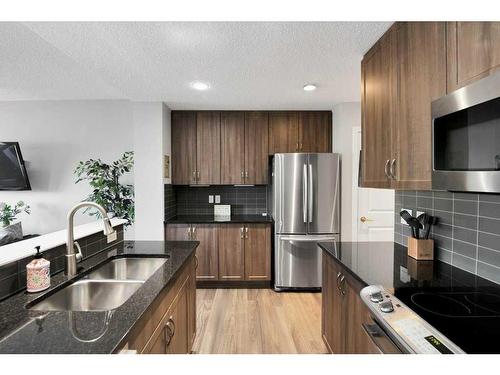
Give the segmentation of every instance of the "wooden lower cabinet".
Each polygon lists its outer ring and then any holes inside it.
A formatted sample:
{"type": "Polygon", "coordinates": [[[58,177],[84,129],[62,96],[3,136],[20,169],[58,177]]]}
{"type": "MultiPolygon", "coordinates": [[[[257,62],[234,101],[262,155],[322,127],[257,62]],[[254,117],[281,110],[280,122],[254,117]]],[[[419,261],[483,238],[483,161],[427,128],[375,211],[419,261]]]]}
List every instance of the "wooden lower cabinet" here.
{"type": "Polygon", "coordinates": [[[200,242],[196,252],[197,261],[196,280],[218,280],[219,255],[218,234],[219,227],[215,224],[192,224],[192,239],[200,242]]]}
{"type": "Polygon", "coordinates": [[[244,256],[245,276],[245,280],[250,281],[260,280],[263,281],[271,280],[271,226],[267,224],[247,224],[245,228],[245,252],[244,256]]]}
{"type": "Polygon", "coordinates": [[[245,242],[245,226],[242,224],[222,224],[219,228],[219,280],[243,280],[245,276],[245,242]]]}
{"type": "Polygon", "coordinates": [[[362,326],[363,323],[369,323],[371,319],[368,310],[358,294],[364,285],[346,273],[340,265],[328,253],[323,253],[322,275],[323,279],[322,296],[322,337],[330,352],[337,354],[366,354],[379,353],[373,343],[365,332],[362,326]]]}
{"type": "Polygon", "coordinates": [[[196,291],[195,276],[196,261],[193,255],[183,267],[178,277],[172,282],[172,286],[164,290],[134,326],[118,351],[125,348],[129,350],[136,350],[138,354],[186,354],[191,352],[193,342],[196,329],[196,302],[195,295],[196,291]]]}

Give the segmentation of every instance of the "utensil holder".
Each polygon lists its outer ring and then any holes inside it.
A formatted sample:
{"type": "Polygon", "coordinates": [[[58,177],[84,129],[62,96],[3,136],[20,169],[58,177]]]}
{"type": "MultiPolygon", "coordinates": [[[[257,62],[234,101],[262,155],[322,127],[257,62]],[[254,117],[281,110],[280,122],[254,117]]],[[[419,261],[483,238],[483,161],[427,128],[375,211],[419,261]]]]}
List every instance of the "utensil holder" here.
{"type": "Polygon", "coordinates": [[[412,237],[408,237],[408,256],[409,256],[417,260],[433,260],[434,251],[434,240],[430,239],[416,239],[412,237]]]}

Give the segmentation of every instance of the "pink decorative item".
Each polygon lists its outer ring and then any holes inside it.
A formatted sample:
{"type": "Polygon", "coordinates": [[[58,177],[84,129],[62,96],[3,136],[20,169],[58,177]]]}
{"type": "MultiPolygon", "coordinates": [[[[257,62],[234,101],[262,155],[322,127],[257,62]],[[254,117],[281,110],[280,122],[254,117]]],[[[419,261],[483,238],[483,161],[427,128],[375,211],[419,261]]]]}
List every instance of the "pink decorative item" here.
{"type": "Polygon", "coordinates": [[[30,263],[26,265],[27,275],[27,291],[33,293],[42,291],[50,287],[50,261],[43,258],[40,252],[40,248],[38,245],[36,248],[37,252],[33,259],[30,263]]]}

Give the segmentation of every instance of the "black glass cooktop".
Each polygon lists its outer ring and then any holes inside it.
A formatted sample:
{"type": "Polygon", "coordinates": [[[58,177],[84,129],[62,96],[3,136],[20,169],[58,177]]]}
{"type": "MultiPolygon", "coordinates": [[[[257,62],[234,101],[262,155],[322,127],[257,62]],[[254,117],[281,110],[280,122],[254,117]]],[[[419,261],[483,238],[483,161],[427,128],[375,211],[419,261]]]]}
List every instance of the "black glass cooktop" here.
{"type": "Polygon", "coordinates": [[[397,298],[398,298],[430,324],[447,337],[467,353],[500,353],[500,293],[496,290],[485,290],[477,291],[466,288],[455,290],[448,288],[399,288],[394,291],[397,298]]]}

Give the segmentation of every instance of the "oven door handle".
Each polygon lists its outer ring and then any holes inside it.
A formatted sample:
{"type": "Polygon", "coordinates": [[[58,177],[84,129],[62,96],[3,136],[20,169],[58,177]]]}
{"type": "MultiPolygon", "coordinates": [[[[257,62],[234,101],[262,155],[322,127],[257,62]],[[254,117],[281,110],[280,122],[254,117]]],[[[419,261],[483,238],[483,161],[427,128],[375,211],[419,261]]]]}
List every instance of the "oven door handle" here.
{"type": "Polygon", "coordinates": [[[402,354],[402,352],[387,335],[376,323],[370,324],[362,323],[362,327],[365,333],[366,333],[373,343],[382,354],[402,354]]]}

